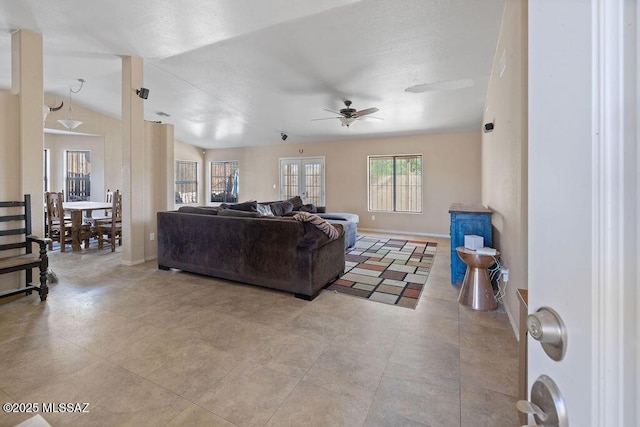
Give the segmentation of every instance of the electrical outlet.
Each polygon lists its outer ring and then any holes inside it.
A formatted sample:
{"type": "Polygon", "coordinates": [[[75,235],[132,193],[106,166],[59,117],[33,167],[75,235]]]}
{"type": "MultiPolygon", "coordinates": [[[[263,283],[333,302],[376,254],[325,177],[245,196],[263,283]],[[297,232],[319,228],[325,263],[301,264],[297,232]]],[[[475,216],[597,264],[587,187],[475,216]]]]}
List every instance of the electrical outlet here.
{"type": "Polygon", "coordinates": [[[155,233],[151,232],[153,233],[150,233],[150,238],[149,236],[150,241],[154,241],[155,239],[155,233]]]}
{"type": "Polygon", "coordinates": [[[509,281],[509,270],[504,268],[503,267],[500,271],[502,278],[505,283],[509,281]]]}
{"type": "Polygon", "coordinates": [[[375,221],[375,215],[372,215],[371,217],[372,221],[375,221]]]}

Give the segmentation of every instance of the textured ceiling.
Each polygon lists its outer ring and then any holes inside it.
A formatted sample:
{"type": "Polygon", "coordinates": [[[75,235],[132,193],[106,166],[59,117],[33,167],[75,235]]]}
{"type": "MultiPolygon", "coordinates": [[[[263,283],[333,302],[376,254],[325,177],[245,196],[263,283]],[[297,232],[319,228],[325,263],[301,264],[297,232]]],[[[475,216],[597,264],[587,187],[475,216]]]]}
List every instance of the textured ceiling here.
{"type": "Polygon", "coordinates": [[[24,29],[43,34],[45,91],[66,100],[70,86],[83,77],[87,82],[73,100],[77,104],[116,117],[121,117],[121,55],[143,56],[145,65],[144,86],[151,90],[145,105],[145,120],[174,123],[176,139],[205,148],[279,144],[281,131],[289,135],[288,142],[306,142],[420,133],[479,130],[505,0],[180,0],[115,0],[106,2],[19,0],[0,0],[0,88],[11,87],[11,30],[24,29]],[[346,99],[352,100],[354,109],[379,108],[375,121],[358,120],[347,129],[336,119],[315,121],[311,119],[336,116],[323,109],[338,111],[346,99]],[[412,93],[404,89],[417,85],[426,92],[412,93]],[[166,112],[170,117],[157,116],[156,112],[166,112]]]}

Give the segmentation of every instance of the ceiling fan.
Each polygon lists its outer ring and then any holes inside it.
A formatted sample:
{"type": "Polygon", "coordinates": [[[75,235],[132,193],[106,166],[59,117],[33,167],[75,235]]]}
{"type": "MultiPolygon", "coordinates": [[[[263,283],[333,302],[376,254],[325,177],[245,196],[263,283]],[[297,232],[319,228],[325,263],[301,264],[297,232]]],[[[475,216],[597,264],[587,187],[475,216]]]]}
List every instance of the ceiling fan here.
{"type": "Polygon", "coordinates": [[[366,120],[370,119],[383,120],[383,119],[378,117],[368,116],[369,115],[375,113],[380,110],[377,108],[369,108],[362,110],[358,111],[351,107],[352,102],[349,100],[345,100],[344,103],[346,107],[337,112],[331,110],[325,109],[324,110],[331,113],[338,114],[337,117],[320,118],[316,119],[312,119],[312,121],[324,120],[333,119],[339,119],[343,125],[348,127],[356,120],[366,120]]]}

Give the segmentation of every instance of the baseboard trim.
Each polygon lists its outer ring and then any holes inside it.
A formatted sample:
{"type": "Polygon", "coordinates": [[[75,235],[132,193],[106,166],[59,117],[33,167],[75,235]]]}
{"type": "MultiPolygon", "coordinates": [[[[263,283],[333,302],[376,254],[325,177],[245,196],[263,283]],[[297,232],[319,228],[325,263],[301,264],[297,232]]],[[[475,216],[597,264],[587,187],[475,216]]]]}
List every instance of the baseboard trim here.
{"type": "Polygon", "coordinates": [[[413,235],[429,237],[435,237],[451,239],[449,234],[428,233],[403,231],[380,229],[376,229],[364,228],[358,227],[358,232],[365,232],[382,233],[404,235],[413,235]]]}
{"type": "Polygon", "coordinates": [[[144,259],[140,259],[138,260],[129,261],[125,260],[121,260],[121,263],[122,265],[131,266],[142,264],[146,261],[144,259]]]}
{"type": "Polygon", "coordinates": [[[157,259],[157,255],[153,255],[151,256],[145,257],[145,262],[151,261],[157,259]]]}

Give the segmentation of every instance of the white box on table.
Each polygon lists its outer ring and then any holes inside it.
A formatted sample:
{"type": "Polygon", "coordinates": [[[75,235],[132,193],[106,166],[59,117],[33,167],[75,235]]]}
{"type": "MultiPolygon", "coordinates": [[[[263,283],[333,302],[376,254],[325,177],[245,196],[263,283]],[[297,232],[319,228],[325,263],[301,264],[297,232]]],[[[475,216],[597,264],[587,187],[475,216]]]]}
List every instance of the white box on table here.
{"type": "Polygon", "coordinates": [[[465,235],[464,238],[464,244],[465,248],[472,250],[475,250],[479,248],[484,246],[484,239],[482,236],[474,235],[465,235]]]}

